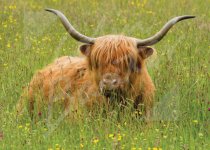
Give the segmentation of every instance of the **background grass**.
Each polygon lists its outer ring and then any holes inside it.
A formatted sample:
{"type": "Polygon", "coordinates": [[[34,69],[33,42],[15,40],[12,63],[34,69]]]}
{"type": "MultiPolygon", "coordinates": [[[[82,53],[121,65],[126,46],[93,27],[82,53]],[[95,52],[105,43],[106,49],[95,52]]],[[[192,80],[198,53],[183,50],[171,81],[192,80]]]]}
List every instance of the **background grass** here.
{"type": "Polygon", "coordinates": [[[98,1],[94,0],[89,1],[83,0],[46,0],[42,1],[30,0],[26,1],[16,0],[0,0],[0,14],[1,18],[0,31],[0,149],[95,149],[157,149],[208,149],[210,146],[210,117],[210,111],[207,110],[210,105],[210,13],[209,8],[210,4],[209,0],[204,1],[196,0],[180,0],[172,1],[162,0],[158,1],[152,0],[133,1],[119,0],[98,1]],[[140,120],[132,117],[132,113],[123,114],[119,122],[117,115],[117,110],[112,112],[106,117],[99,115],[91,117],[86,114],[76,121],[64,120],[59,116],[50,122],[41,121],[34,125],[26,114],[21,120],[16,120],[14,108],[24,87],[28,84],[35,71],[42,68],[56,58],[65,55],[80,55],[78,49],[80,44],[71,38],[54,15],[44,11],[46,7],[57,9],[65,13],[77,30],[89,36],[95,37],[110,34],[122,34],[135,37],[145,38],[154,34],[162,27],[165,22],[175,16],[188,14],[197,16],[198,18],[181,22],[174,26],[163,40],[154,46],[157,50],[157,59],[147,65],[151,75],[157,88],[155,101],[154,116],[154,125],[150,128],[146,127],[144,123],[140,120]]]}

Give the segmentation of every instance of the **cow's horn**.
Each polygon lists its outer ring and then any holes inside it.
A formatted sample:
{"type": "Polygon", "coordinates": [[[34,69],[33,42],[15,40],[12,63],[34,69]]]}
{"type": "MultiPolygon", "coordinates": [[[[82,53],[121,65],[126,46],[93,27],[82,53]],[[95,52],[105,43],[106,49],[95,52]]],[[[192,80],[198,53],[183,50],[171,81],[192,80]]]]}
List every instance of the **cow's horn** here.
{"type": "Polygon", "coordinates": [[[193,18],[195,18],[195,16],[186,15],[184,16],[179,16],[172,19],[167,22],[162,28],[162,29],[153,36],[149,38],[145,39],[137,39],[137,45],[140,46],[149,46],[155,44],[161,40],[166,34],[173,25],[182,20],[193,18]]]}
{"type": "Polygon", "coordinates": [[[53,13],[57,15],[60,19],[65,28],[72,37],[78,41],[85,43],[92,44],[94,43],[95,39],[95,38],[88,37],[80,33],[76,30],[74,28],[65,16],[64,14],[57,10],[51,9],[45,9],[45,10],[53,13]]]}

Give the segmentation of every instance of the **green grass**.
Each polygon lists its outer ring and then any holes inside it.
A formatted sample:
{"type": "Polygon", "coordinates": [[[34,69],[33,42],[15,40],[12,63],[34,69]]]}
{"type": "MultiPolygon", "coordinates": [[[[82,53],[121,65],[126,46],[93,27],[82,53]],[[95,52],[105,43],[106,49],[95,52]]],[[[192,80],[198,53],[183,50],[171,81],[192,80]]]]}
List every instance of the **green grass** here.
{"type": "Polygon", "coordinates": [[[70,149],[134,149],[142,148],[143,150],[161,148],[165,150],[172,149],[196,149],[207,150],[210,146],[210,111],[208,111],[210,104],[210,13],[209,9],[210,1],[191,0],[187,1],[183,0],[172,1],[160,0],[162,1],[148,0],[139,1],[115,0],[103,1],[69,0],[45,0],[40,2],[33,0],[26,1],[16,0],[0,0],[0,14],[1,18],[0,27],[0,134],[3,133],[3,140],[0,136],[0,149],[55,149],[59,147],[65,150],[70,149]],[[95,37],[110,34],[122,34],[135,37],[144,38],[152,35],[158,31],[166,21],[175,16],[188,14],[197,16],[197,19],[187,20],[179,23],[175,25],[163,40],[154,46],[157,50],[157,57],[153,62],[148,64],[148,69],[157,88],[155,100],[154,121],[153,125],[149,128],[140,120],[132,116],[132,112],[128,111],[118,119],[117,110],[113,110],[106,118],[100,114],[93,117],[88,116],[87,114],[76,120],[62,119],[59,115],[49,123],[42,120],[36,124],[32,123],[27,114],[18,120],[15,118],[14,108],[22,92],[23,87],[27,85],[35,72],[50,63],[56,58],[66,55],[80,55],[78,49],[80,44],[74,40],[68,35],[56,16],[44,11],[46,7],[58,9],[65,13],[77,30],[89,36],[95,37]]]}

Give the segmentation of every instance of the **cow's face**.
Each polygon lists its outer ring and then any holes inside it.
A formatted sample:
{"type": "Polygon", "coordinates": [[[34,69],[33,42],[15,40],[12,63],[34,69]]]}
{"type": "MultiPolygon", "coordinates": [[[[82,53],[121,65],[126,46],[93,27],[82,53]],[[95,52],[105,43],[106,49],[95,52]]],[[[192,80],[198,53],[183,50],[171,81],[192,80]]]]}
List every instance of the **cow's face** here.
{"type": "Polygon", "coordinates": [[[153,54],[153,49],[149,47],[137,47],[134,39],[129,37],[121,36],[104,36],[106,37],[101,37],[97,39],[95,43],[91,45],[82,45],[80,48],[81,52],[87,57],[90,71],[93,73],[94,80],[98,86],[100,91],[106,96],[108,96],[112,93],[120,93],[129,88],[135,80],[135,76],[140,74],[142,67],[142,63],[144,63],[144,59],[153,54]]]}

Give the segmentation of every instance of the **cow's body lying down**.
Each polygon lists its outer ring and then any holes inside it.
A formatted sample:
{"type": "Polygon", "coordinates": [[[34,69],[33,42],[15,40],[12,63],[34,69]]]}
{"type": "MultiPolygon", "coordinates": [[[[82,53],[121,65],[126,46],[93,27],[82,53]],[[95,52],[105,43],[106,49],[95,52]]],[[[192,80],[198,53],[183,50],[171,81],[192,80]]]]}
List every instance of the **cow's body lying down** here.
{"type": "MultiPolygon", "coordinates": [[[[69,111],[69,106],[73,106],[76,110],[79,104],[82,104],[91,107],[95,104],[99,105],[103,104],[108,103],[111,98],[112,94],[119,89],[120,97],[123,101],[127,99],[134,101],[134,107],[137,108],[139,103],[143,102],[148,109],[148,116],[150,110],[152,106],[152,101],[154,94],[154,86],[150,77],[147,71],[145,63],[144,56],[138,55],[135,48],[134,49],[135,44],[130,40],[126,37],[122,36],[106,36],[97,41],[102,45],[105,44],[109,41],[109,44],[113,42],[107,51],[107,55],[100,57],[100,53],[97,53],[97,58],[92,59],[93,63],[92,61],[90,65],[90,59],[82,57],[75,57],[65,56],[60,58],[56,60],[51,64],[45,68],[37,72],[30,83],[26,93],[27,93],[27,98],[29,101],[29,110],[32,116],[35,102],[38,110],[37,114],[40,114],[43,103],[51,105],[54,102],[58,100],[62,101],[64,105],[66,111],[69,111]],[[116,88],[111,85],[107,87],[103,87],[101,80],[105,80],[107,74],[113,74],[117,75],[118,85],[116,85],[116,88]],[[129,58],[122,55],[118,52],[123,51],[121,48],[125,48],[124,52],[129,51],[129,58]],[[96,59],[100,59],[101,65],[99,68],[94,68],[97,63],[96,59]],[[111,66],[105,61],[109,58],[108,60],[113,60],[114,62],[111,66]],[[125,44],[131,44],[127,48],[125,44]],[[129,64],[128,60],[133,60],[129,64]],[[119,59],[115,59],[116,56],[119,59]],[[138,65],[140,66],[135,66],[134,64],[138,65]],[[105,90],[101,90],[102,87],[105,90]]],[[[21,112],[22,108],[20,106],[18,112],[21,112]]],[[[95,55],[93,52],[93,58],[95,55]]]]}
{"type": "MultiPolygon", "coordinates": [[[[94,84],[91,83],[89,75],[87,69],[87,64],[84,58],[65,56],[55,60],[54,62],[45,68],[37,72],[37,73],[33,78],[29,86],[28,93],[30,104],[30,110],[32,112],[35,98],[39,100],[46,101],[46,104],[54,103],[54,102],[62,100],[64,105],[65,110],[68,111],[70,105],[72,105],[76,108],[79,103],[89,106],[93,103],[94,99],[88,98],[88,93],[95,97],[97,96],[97,92],[95,88],[94,84]]],[[[97,99],[97,101],[99,100],[101,99],[97,99]]],[[[42,110],[37,110],[40,111],[42,110]]]]}
{"type": "MultiPolygon", "coordinates": [[[[134,107],[138,108],[139,103],[144,103],[145,113],[148,119],[151,114],[151,110],[153,103],[154,90],[155,90],[153,83],[147,71],[145,62],[148,57],[152,55],[154,50],[149,46],[154,44],[161,40],[171,27],[178,22],[185,19],[194,18],[194,16],[182,16],[171,19],[158,33],[151,37],[143,40],[119,35],[111,35],[95,38],[91,38],[84,35],[75,30],[64,15],[56,10],[48,9],[46,10],[55,13],[60,19],[62,23],[71,36],[77,40],[86,44],[82,45],[80,48],[81,53],[85,56],[84,58],[72,57],[62,57],[58,59],[52,64],[37,73],[33,78],[26,92],[27,102],[29,102],[29,111],[33,116],[34,105],[35,101],[37,103],[38,113],[41,113],[42,101],[50,106],[56,100],[62,100],[66,111],[69,111],[69,108],[77,109],[79,104],[83,104],[90,107],[96,104],[101,104],[106,103],[112,100],[114,95],[116,101],[123,102],[129,99],[134,102],[134,107]]],[[[18,105],[18,112],[21,112],[23,105],[23,101],[20,101],[18,105]]]]}

